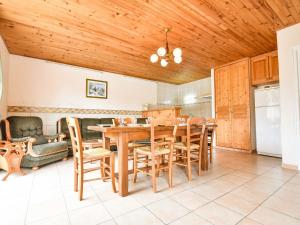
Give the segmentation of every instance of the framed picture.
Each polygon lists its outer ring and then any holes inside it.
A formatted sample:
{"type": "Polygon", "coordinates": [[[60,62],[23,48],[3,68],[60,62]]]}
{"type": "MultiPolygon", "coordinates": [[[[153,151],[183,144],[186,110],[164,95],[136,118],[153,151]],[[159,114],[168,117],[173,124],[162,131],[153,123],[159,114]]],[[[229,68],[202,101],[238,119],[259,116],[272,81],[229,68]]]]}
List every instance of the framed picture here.
{"type": "Polygon", "coordinates": [[[95,98],[102,98],[107,99],[107,90],[108,86],[107,81],[96,80],[90,79],[86,79],[86,97],[95,98]]]}

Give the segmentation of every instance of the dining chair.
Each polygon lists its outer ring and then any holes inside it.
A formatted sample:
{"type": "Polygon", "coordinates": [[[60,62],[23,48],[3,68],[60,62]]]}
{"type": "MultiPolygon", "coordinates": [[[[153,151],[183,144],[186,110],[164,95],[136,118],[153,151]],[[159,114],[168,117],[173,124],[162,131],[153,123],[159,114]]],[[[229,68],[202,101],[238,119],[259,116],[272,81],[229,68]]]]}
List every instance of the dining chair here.
{"type": "Polygon", "coordinates": [[[203,118],[190,118],[187,120],[187,124],[186,128],[187,130],[185,140],[180,142],[175,142],[174,145],[174,155],[176,159],[173,163],[182,166],[187,168],[188,181],[189,180],[190,182],[192,178],[192,174],[191,165],[193,163],[198,163],[198,174],[200,175],[201,169],[201,165],[202,157],[201,159],[202,148],[204,139],[205,125],[205,121],[207,121],[203,118]]]}
{"type": "Polygon", "coordinates": [[[210,163],[212,163],[213,155],[213,144],[215,132],[216,119],[212,118],[208,118],[206,121],[206,124],[209,125],[210,125],[210,127],[207,131],[208,141],[208,150],[210,159],[210,163]],[[214,126],[211,126],[212,125],[214,126]]]}
{"type": "Polygon", "coordinates": [[[168,170],[168,180],[169,188],[173,187],[172,186],[172,170],[173,146],[174,140],[170,139],[166,140],[166,138],[172,137],[176,136],[177,126],[178,123],[176,119],[152,119],[150,125],[150,145],[141,147],[134,148],[134,175],[133,182],[136,183],[138,171],[148,175],[152,176],[152,186],[153,192],[157,192],[157,184],[156,180],[158,175],[161,170],[168,170]],[[173,135],[167,135],[163,134],[158,130],[163,126],[169,126],[173,127],[173,135]],[[143,167],[138,167],[139,163],[143,163],[143,167]],[[168,160],[166,163],[166,156],[168,160]]]}
{"type": "Polygon", "coordinates": [[[79,188],[79,200],[81,201],[83,198],[83,183],[88,181],[92,181],[97,179],[101,179],[105,180],[111,178],[113,192],[116,192],[114,165],[115,156],[114,153],[107,149],[98,147],[96,148],[90,148],[84,151],[81,133],[78,121],[78,119],[76,118],[67,117],[67,122],[70,134],[73,152],[74,164],[74,191],[78,193],[78,186],[79,188]],[[84,180],[84,174],[90,172],[99,170],[101,177],[94,179],[84,180]],[[100,166],[97,166],[85,168],[85,164],[93,162],[97,162],[98,161],[100,162],[100,166]]]}

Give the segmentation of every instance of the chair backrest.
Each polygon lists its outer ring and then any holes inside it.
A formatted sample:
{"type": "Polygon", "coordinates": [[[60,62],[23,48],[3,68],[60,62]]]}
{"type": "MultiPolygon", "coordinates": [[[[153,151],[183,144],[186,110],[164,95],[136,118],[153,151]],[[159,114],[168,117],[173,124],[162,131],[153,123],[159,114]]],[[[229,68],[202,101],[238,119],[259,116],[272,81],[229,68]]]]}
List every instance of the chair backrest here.
{"type": "Polygon", "coordinates": [[[9,124],[9,130],[7,130],[11,138],[19,138],[31,136],[42,136],[43,134],[43,123],[41,118],[40,117],[30,116],[12,116],[7,118],[7,120],[9,124]]]}
{"type": "Polygon", "coordinates": [[[186,144],[188,148],[192,142],[193,143],[199,144],[200,148],[200,150],[202,149],[203,141],[206,125],[206,119],[204,118],[199,118],[195,117],[193,118],[189,118],[187,121],[187,131],[186,144]]]}
{"type": "Polygon", "coordinates": [[[151,135],[150,139],[151,147],[151,152],[154,157],[155,150],[160,147],[167,145],[171,146],[171,143],[175,141],[174,139],[176,136],[177,129],[178,125],[178,120],[175,118],[155,118],[157,119],[152,119],[150,123],[151,135]],[[172,127],[173,131],[171,135],[159,131],[159,127],[172,127]]]}
{"type": "Polygon", "coordinates": [[[73,156],[75,156],[78,151],[79,156],[79,160],[82,161],[83,157],[82,137],[81,134],[79,123],[77,118],[68,117],[66,118],[69,130],[72,146],[73,152],[73,156]]]}
{"type": "Polygon", "coordinates": [[[137,124],[148,124],[148,118],[137,118],[136,121],[137,124]]]}

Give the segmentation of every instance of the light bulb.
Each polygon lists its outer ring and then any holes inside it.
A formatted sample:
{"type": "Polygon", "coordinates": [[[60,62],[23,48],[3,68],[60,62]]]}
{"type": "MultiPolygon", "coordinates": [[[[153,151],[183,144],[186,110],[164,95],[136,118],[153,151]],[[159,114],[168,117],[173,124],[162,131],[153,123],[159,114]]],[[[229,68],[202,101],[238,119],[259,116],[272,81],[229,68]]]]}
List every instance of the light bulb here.
{"type": "Polygon", "coordinates": [[[180,64],[182,61],[182,57],[180,56],[176,56],[174,57],[174,61],[176,64],[180,64]]]}
{"type": "Polygon", "coordinates": [[[176,57],[181,57],[182,55],[182,50],[179,48],[175,48],[173,51],[173,55],[176,57]]]}
{"type": "Polygon", "coordinates": [[[166,52],[166,49],[164,47],[160,47],[157,51],[157,54],[162,57],[165,56],[166,52]]]}
{"type": "Polygon", "coordinates": [[[152,54],[150,58],[150,60],[152,63],[156,63],[158,60],[158,55],[156,54],[152,54]]]}
{"type": "Polygon", "coordinates": [[[168,61],[166,59],[162,59],[160,63],[162,67],[166,67],[168,65],[168,61]]]}

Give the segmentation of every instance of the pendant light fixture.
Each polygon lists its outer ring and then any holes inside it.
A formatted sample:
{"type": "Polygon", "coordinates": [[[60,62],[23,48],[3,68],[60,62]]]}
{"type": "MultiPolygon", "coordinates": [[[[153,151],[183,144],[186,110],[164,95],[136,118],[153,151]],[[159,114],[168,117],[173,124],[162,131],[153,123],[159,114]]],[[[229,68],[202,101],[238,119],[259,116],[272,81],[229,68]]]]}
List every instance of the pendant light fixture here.
{"type": "Polygon", "coordinates": [[[180,64],[182,61],[182,50],[179,48],[178,47],[176,48],[171,52],[169,48],[168,41],[168,33],[170,30],[171,29],[167,28],[163,31],[165,31],[165,47],[162,47],[158,48],[157,52],[151,55],[150,57],[150,61],[153,63],[155,63],[159,61],[160,59],[160,64],[162,67],[166,67],[172,59],[176,64],[180,64]]]}

